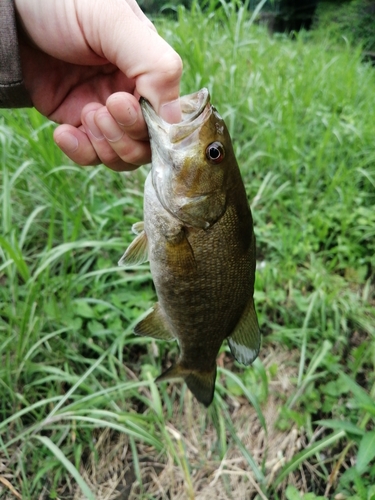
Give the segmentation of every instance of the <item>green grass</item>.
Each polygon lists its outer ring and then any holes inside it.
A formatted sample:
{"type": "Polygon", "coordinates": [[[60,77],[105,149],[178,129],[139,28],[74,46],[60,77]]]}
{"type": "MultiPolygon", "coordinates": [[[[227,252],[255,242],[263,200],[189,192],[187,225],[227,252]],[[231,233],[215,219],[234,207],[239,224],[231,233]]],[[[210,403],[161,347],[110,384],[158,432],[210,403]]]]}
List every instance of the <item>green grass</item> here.
{"type": "Polygon", "coordinates": [[[374,5],[372,0],[352,0],[343,2],[331,1],[319,2],[315,14],[314,25],[316,31],[329,32],[331,40],[335,40],[337,44],[346,41],[353,43],[360,44],[365,51],[372,52],[375,50],[375,35],[373,27],[373,13],[374,5]]]}
{"type": "MultiPolygon", "coordinates": [[[[375,155],[374,144],[375,70],[361,63],[360,50],[346,45],[338,47],[323,38],[300,36],[293,41],[281,35],[270,38],[262,28],[251,25],[248,11],[227,4],[216,10],[213,4],[203,13],[195,6],[190,14],[181,8],[178,21],[158,20],[158,29],[181,55],[184,62],[183,94],[208,86],[213,102],[228,124],[253,210],[257,240],[258,264],[255,298],[264,339],[260,358],[249,369],[235,364],[223,346],[214,405],[206,412],[179,383],[156,387],[152,380],[177,354],[177,346],[132,336],[132,326],[156,299],[148,267],[125,271],[115,265],[132,238],[131,225],[142,218],[143,185],[147,169],[120,175],[102,167],[80,168],[71,164],[52,143],[52,125],[32,110],[4,111],[0,120],[1,181],[0,190],[0,479],[5,477],[24,498],[71,498],[77,486],[86,498],[99,498],[94,478],[85,470],[90,460],[108,469],[110,452],[122,438],[121,467],[131,469],[134,498],[194,498],[198,491],[216,492],[217,498],[311,499],[339,494],[348,499],[374,499],[375,365],[375,155]],[[104,456],[99,443],[104,432],[109,432],[108,455],[104,456]],[[159,475],[159,485],[151,478],[150,467],[159,475]]],[[[0,481],[0,497],[10,490],[0,481]]]]}

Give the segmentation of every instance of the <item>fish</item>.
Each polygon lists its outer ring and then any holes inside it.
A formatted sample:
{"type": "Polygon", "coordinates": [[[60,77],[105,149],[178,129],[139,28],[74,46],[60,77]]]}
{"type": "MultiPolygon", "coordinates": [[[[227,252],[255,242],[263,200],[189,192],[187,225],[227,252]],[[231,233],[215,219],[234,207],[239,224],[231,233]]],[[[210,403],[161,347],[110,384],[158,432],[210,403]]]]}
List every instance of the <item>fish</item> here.
{"type": "Polygon", "coordinates": [[[166,123],[155,111],[146,99],[141,98],[141,107],[148,130],[151,148],[151,169],[145,181],[144,196],[144,221],[134,224],[132,229],[136,236],[119,261],[121,266],[135,266],[149,261],[150,268],[158,300],[134,329],[135,334],[168,341],[178,340],[180,354],[177,362],[158,377],[156,382],[182,378],[197,400],[208,408],[214,396],[217,367],[216,359],[223,342],[226,338],[232,354],[239,363],[250,365],[259,354],[261,337],[253,298],[256,263],[255,239],[252,216],[240,171],[234,153],[230,136],[224,121],[210,101],[209,91],[204,88],[197,92],[180,98],[182,121],[175,124],[166,123]]]}

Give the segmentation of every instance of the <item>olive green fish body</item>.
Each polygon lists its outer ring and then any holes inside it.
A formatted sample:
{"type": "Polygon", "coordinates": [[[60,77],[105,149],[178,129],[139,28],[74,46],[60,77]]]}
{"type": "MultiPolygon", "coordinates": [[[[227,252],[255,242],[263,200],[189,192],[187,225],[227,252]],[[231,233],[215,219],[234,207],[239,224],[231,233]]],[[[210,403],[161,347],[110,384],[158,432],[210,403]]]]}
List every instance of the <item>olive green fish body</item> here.
{"type": "Polygon", "coordinates": [[[177,126],[169,126],[168,137],[161,145],[158,139],[159,130],[144,111],[150,134],[153,160],[152,169],[145,183],[144,224],[135,229],[139,234],[121,260],[126,264],[144,261],[148,257],[158,300],[151,312],[135,327],[135,333],[168,340],[177,339],[180,347],[179,361],[156,380],[160,381],[182,376],[198,400],[207,406],[212,402],[216,372],[216,357],[223,341],[227,338],[232,352],[238,361],[249,365],[259,352],[260,337],[253,300],[255,269],[255,241],[252,218],[241,176],[224,122],[209,102],[208,92],[204,90],[185,98],[187,101],[198,94],[197,115],[183,122],[184,132],[177,126]]]}
{"type": "Polygon", "coordinates": [[[248,230],[243,230],[245,226],[251,227],[251,215],[249,210],[245,211],[246,218],[239,219],[235,206],[228,207],[220,221],[206,230],[184,226],[163,209],[154,192],[153,196],[147,196],[145,200],[145,231],[148,236],[150,266],[160,305],[163,309],[170,324],[171,333],[179,340],[181,354],[180,363],[196,369],[203,369],[208,363],[215,365],[217,353],[224,339],[230,335],[237,323],[246,304],[253,297],[253,283],[254,271],[251,256],[254,252],[254,239],[248,230]],[[234,243],[241,232],[247,235],[247,240],[240,245],[234,243]]]}

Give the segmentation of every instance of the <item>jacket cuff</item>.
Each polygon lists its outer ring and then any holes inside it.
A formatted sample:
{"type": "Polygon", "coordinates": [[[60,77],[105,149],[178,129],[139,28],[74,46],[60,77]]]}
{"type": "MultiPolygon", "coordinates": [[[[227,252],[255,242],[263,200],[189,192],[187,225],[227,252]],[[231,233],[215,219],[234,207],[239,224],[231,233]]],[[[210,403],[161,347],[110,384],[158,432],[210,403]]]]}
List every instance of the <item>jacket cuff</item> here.
{"type": "Polygon", "coordinates": [[[33,106],[31,99],[25,88],[23,83],[21,66],[18,43],[14,4],[13,0],[0,0],[0,108],[30,107],[33,106]]]}

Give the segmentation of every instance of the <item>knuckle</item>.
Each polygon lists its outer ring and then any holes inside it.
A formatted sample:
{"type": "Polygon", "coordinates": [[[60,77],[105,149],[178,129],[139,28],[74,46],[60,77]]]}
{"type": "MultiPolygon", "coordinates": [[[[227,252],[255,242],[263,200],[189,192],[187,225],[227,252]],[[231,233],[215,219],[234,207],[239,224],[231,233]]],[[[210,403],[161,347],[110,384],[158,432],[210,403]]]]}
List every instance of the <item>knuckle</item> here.
{"type": "Polygon", "coordinates": [[[78,164],[82,166],[92,166],[100,164],[101,161],[94,150],[91,150],[87,151],[79,152],[76,154],[70,154],[68,155],[71,160],[78,164]]]}
{"type": "Polygon", "coordinates": [[[143,141],[133,140],[125,136],[126,140],[122,141],[122,143],[117,145],[116,152],[123,162],[133,165],[140,165],[144,164],[148,162],[150,157],[150,146],[148,142],[143,141]]]}
{"type": "Polygon", "coordinates": [[[182,74],[183,69],[183,65],[181,57],[177,53],[173,51],[165,55],[161,61],[162,65],[162,70],[163,74],[167,76],[169,81],[175,81],[179,80],[182,74]]]}
{"type": "Polygon", "coordinates": [[[109,149],[98,153],[98,157],[99,156],[101,162],[106,165],[109,165],[116,162],[119,159],[117,154],[111,149],[109,149]]]}
{"type": "Polygon", "coordinates": [[[128,171],[132,171],[138,168],[140,166],[138,165],[131,164],[121,161],[123,160],[118,160],[118,161],[111,164],[107,164],[106,166],[112,170],[117,172],[128,171]]]}

